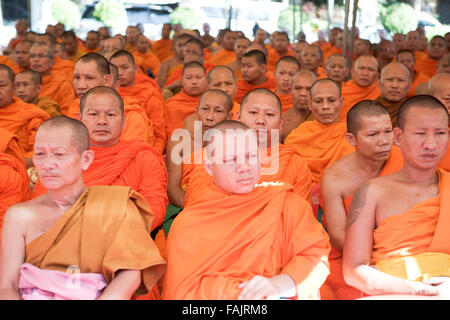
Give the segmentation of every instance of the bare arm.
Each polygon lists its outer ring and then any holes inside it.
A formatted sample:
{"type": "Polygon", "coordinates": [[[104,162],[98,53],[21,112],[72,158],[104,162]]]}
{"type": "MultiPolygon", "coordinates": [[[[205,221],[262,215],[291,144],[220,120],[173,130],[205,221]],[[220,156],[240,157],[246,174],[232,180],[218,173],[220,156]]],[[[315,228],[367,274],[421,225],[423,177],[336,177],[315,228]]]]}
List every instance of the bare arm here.
{"type": "Polygon", "coordinates": [[[168,175],[168,180],[167,193],[170,201],[176,206],[180,208],[184,208],[184,203],[185,193],[180,187],[182,176],[182,163],[178,164],[174,162],[171,155],[174,147],[178,142],[175,142],[170,140],[167,142],[166,157],[166,163],[168,175]]]}
{"type": "Polygon", "coordinates": [[[169,69],[169,65],[166,60],[165,62],[162,62],[160,67],[157,79],[157,81],[160,87],[163,88],[167,78],[167,74],[169,69]]]}
{"type": "Polygon", "coordinates": [[[243,289],[238,297],[238,300],[258,300],[270,297],[276,298],[285,297],[293,297],[297,295],[296,285],[293,279],[288,275],[283,273],[276,276],[272,277],[255,276],[249,280],[242,283],[238,286],[243,289]]]}
{"type": "Polygon", "coordinates": [[[126,300],[130,299],[139,286],[141,279],[141,270],[120,270],[109,284],[104,290],[98,299],[99,300],[126,300]]]}

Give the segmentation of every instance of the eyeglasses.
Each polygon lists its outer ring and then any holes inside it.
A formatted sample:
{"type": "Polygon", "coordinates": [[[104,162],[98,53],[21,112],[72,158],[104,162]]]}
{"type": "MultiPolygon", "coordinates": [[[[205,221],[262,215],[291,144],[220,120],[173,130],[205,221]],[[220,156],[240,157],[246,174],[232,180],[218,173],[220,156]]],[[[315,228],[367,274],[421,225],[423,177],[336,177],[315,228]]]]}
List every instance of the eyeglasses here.
{"type": "Polygon", "coordinates": [[[41,59],[42,58],[49,57],[49,55],[47,54],[29,54],[29,58],[35,58],[37,57],[41,59]]]}

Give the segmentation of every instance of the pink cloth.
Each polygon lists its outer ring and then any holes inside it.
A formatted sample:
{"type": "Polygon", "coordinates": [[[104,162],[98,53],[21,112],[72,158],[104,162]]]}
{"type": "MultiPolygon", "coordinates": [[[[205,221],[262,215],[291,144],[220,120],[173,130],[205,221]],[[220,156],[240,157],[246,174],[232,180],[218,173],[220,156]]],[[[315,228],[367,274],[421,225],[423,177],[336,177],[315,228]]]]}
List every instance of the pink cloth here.
{"type": "Polygon", "coordinates": [[[20,270],[19,289],[22,299],[27,300],[92,300],[96,299],[107,285],[104,279],[103,275],[95,273],[69,273],[51,270],[44,270],[36,267],[28,263],[26,263],[21,266],[20,270]]]}

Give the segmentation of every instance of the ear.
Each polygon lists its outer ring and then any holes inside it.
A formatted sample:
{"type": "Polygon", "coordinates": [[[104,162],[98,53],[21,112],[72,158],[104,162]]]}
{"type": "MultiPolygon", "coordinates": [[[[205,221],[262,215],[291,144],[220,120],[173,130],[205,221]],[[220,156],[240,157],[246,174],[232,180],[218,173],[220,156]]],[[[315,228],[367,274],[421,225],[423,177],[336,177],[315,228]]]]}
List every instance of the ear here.
{"type": "Polygon", "coordinates": [[[353,147],[355,147],[356,143],[356,137],[351,133],[346,132],[344,136],[345,140],[353,147]]]}
{"type": "MultiPolygon", "coordinates": [[[[105,76],[104,74],[103,80],[103,84],[106,85],[110,85],[111,81],[111,76],[110,74],[106,74],[105,76]]],[[[112,85],[114,85],[113,83],[112,85]]],[[[114,89],[116,89],[115,87],[114,89]]]]}
{"type": "Polygon", "coordinates": [[[240,121],[240,114],[241,116],[240,111],[237,111],[236,114],[236,120],[239,121],[240,121]]]}
{"type": "Polygon", "coordinates": [[[233,118],[233,113],[231,112],[229,112],[226,117],[226,120],[232,120],[233,118]]]}
{"type": "Polygon", "coordinates": [[[394,144],[397,146],[401,145],[400,144],[400,140],[401,142],[403,132],[402,131],[399,127],[395,127],[393,130],[394,140],[394,144]]]}
{"type": "Polygon", "coordinates": [[[212,169],[212,163],[210,159],[204,154],[203,163],[203,165],[205,169],[210,176],[213,176],[212,169]]]}
{"type": "Polygon", "coordinates": [[[87,150],[83,152],[81,158],[81,163],[83,171],[87,170],[93,161],[95,157],[94,151],[91,150],[87,150]]]}

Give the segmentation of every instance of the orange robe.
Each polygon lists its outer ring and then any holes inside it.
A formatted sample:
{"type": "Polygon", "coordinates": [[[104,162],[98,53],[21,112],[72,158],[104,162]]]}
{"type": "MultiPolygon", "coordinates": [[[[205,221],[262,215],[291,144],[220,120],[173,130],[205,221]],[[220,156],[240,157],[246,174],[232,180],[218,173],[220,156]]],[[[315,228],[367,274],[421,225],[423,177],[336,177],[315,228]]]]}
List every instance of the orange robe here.
{"type": "Polygon", "coordinates": [[[172,48],[172,39],[161,39],[152,43],[152,49],[160,61],[161,62],[170,57],[173,55],[172,48]]]}
{"type": "MultiPolygon", "coordinates": [[[[336,299],[341,300],[351,300],[361,298],[364,294],[357,289],[346,284],[342,272],[342,252],[332,247],[329,257],[330,269],[330,274],[325,283],[331,288],[336,299]]],[[[379,176],[383,176],[391,174],[400,170],[403,165],[403,157],[399,148],[394,146],[393,146],[390,157],[387,160],[379,176]]],[[[353,198],[353,194],[344,200],[345,211],[348,213],[351,201],[353,198]]],[[[326,212],[324,212],[324,217],[323,222],[326,228],[326,212]]]]}
{"type": "Polygon", "coordinates": [[[434,76],[437,72],[437,65],[438,67],[439,60],[435,60],[430,58],[427,56],[416,62],[415,67],[416,71],[422,72],[429,76],[430,78],[434,76]]]}
{"type": "Polygon", "coordinates": [[[283,184],[279,185],[257,186],[250,194],[240,195],[228,193],[209,183],[204,189],[204,194],[180,213],[171,226],[167,242],[168,268],[164,280],[163,299],[236,299],[242,289],[238,288],[240,284],[256,275],[272,277],[281,273],[288,274],[294,281],[300,294],[299,298],[309,298],[314,297],[328,274],[327,256],[330,249],[328,236],[320,224],[314,219],[310,205],[302,198],[290,191],[290,186],[283,184]]]}
{"type": "Polygon", "coordinates": [[[291,94],[283,95],[278,94],[274,91],[277,95],[280,100],[282,108],[282,113],[283,113],[290,109],[293,105],[292,96],[291,94]]]}
{"type": "Polygon", "coordinates": [[[344,98],[344,102],[342,107],[340,111],[339,121],[345,123],[347,114],[353,105],[363,100],[373,100],[377,98],[381,93],[375,80],[370,86],[366,87],[362,87],[356,84],[353,79],[351,79],[343,84],[342,89],[342,97],[344,98]]]}
{"type": "Polygon", "coordinates": [[[14,99],[14,102],[6,107],[0,108],[0,127],[5,129],[17,135],[21,146],[25,152],[25,156],[31,158],[32,156],[35,135],[39,126],[46,120],[51,117],[42,109],[35,105],[26,103],[18,99],[14,99]]]}
{"type": "Polygon", "coordinates": [[[184,121],[187,116],[195,112],[195,108],[199,105],[200,100],[200,96],[190,96],[185,93],[183,89],[179,93],[173,96],[166,100],[166,107],[165,111],[166,115],[166,133],[167,137],[171,137],[172,134],[175,129],[180,129],[184,128],[184,121]]]}
{"type": "Polygon", "coordinates": [[[222,49],[216,53],[210,58],[208,62],[214,65],[226,65],[236,60],[236,55],[234,50],[228,50],[222,49]]]}
{"type": "Polygon", "coordinates": [[[0,152],[0,170],[2,178],[0,180],[0,235],[4,216],[6,211],[10,206],[30,199],[30,183],[26,169],[23,163],[13,156],[5,153],[0,152]]]}
{"type": "Polygon", "coordinates": [[[416,71],[414,79],[411,85],[411,87],[407,95],[407,98],[411,97],[415,95],[416,95],[416,90],[419,84],[426,82],[431,78],[425,74],[426,73],[416,71]]]}
{"type": "Polygon", "coordinates": [[[142,62],[141,66],[144,70],[144,73],[147,74],[147,70],[150,70],[154,77],[157,77],[160,67],[161,63],[158,58],[151,50],[147,50],[147,52],[146,53],[142,53],[136,50],[137,51],[133,52],[133,56],[136,56],[141,58],[143,62],[142,62]]]}
{"type": "Polygon", "coordinates": [[[150,236],[149,227],[152,223],[153,215],[144,198],[138,193],[128,187],[106,187],[92,187],[83,192],[73,206],[65,212],[47,232],[29,243],[26,247],[25,262],[42,269],[66,272],[70,266],[78,266],[80,273],[98,273],[103,275],[105,281],[109,284],[119,270],[128,269],[141,270],[141,284],[136,292],[138,294],[145,294],[150,290],[165,271],[166,262],[160,255],[158,250],[150,236]]]}
{"type": "MultiPolygon", "coordinates": [[[[172,73],[167,79],[165,83],[165,86],[167,86],[178,80],[181,80],[182,76],[183,67],[181,67],[172,72],[172,73]]],[[[215,65],[213,65],[209,63],[205,63],[204,65],[206,76],[208,73],[215,65]]]]}
{"type": "Polygon", "coordinates": [[[438,164],[437,167],[445,170],[450,172],[450,149],[447,149],[447,151],[443,158],[441,160],[438,164]]]}
{"type": "Polygon", "coordinates": [[[398,118],[398,113],[399,109],[402,104],[406,99],[407,98],[400,100],[402,101],[395,102],[391,102],[380,96],[374,100],[380,103],[386,108],[389,113],[391,120],[393,128],[397,126],[398,118]]]}
{"type": "Polygon", "coordinates": [[[272,91],[275,91],[276,87],[276,83],[275,79],[272,75],[268,73],[267,75],[267,79],[264,83],[257,85],[250,84],[250,83],[241,78],[237,80],[237,88],[236,93],[234,99],[235,102],[240,103],[245,95],[252,90],[258,88],[265,88],[272,91]]]}
{"type": "Polygon", "coordinates": [[[55,57],[55,63],[53,67],[51,69],[51,74],[57,74],[67,79],[71,82],[72,82],[74,69],[75,64],[71,61],[62,59],[56,56],[55,57]]]}
{"type": "Polygon", "coordinates": [[[304,122],[290,133],[287,137],[284,144],[293,146],[307,161],[312,174],[313,183],[319,183],[324,170],[336,161],[354,151],[354,148],[345,140],[344,135],[346,132],[346,125],[342,123],[324,124],[314,120],[304,122]]]}
{"type": "Polygon", "coordinates": [[[0,64],[3,64],[11,68],[11,69],[16,70],[14,69],[19,67],[15,64],[15,63],[9,56],[5,55],[0,55],[0,64]]]}
{"type": "Polygon", "coordinates": [[[72,56],[67,59],[71,61],[74,63],[76,63],[78,59],[82,57],[82,56],[86,54],[86,52],[85,52],[79,48],[78,48],[76,53],[72,56]]]}
{"type": "Polygon", "coordinates": [[[66,115],[70,105],[76,98],[75,92],[73,88],[71,80],[63,77],[57,74],[50,74],[42,77],[42,88],[39,97],[48,97],[50,98],[59,104],[61,113],[64,115],[66,115]]]}
{"type": "Polygon", "coordinates": [[[48,97],[40,97],[36,105],[45,111],[51,116],[53,117],[54,116],[61,115],[59,104],[53,100],[48,97]]]}
{"type": "Polygon", "coordinates": [[[23,148],[20,143],[18,136],[14,134],[8,130],[0,127],[0,153],[4,153],[13,156],[21,162],[25,166],[24,158],[25,156],[25,152],[23,148]]]}
{"type": "MultiPolygon", "coordinates": [[[[95,158],[93,162],[87,170],[83,172],[83,181],[87,187],[96,186],[127,186],[131,187],[142,195],[149,205],[152,210],[154,217],[151,226],[151,231],[161,224],[164,220],[166,208],[168,204],[167,190],[167,174],[164,161],[159,153],[152,147],[145,143],[138,140],[133,140],[129,141],[122,141],[115,145],[110,147],[91,147],[95,154],[95,158]]],[[[33,198],[45,194],[48,190],[38,181],[33,190],[33,198]]]]}
{"type": "Polygon", "coordinates": [[[268,51],[267,62],[267,70],[273,72],[277,71],[276,70],[276,64],[279,59],[285,56],[294,56],[293,52],[290,50],[284,55],[280,55],[276,49],[271,49],[268,51]]]}

